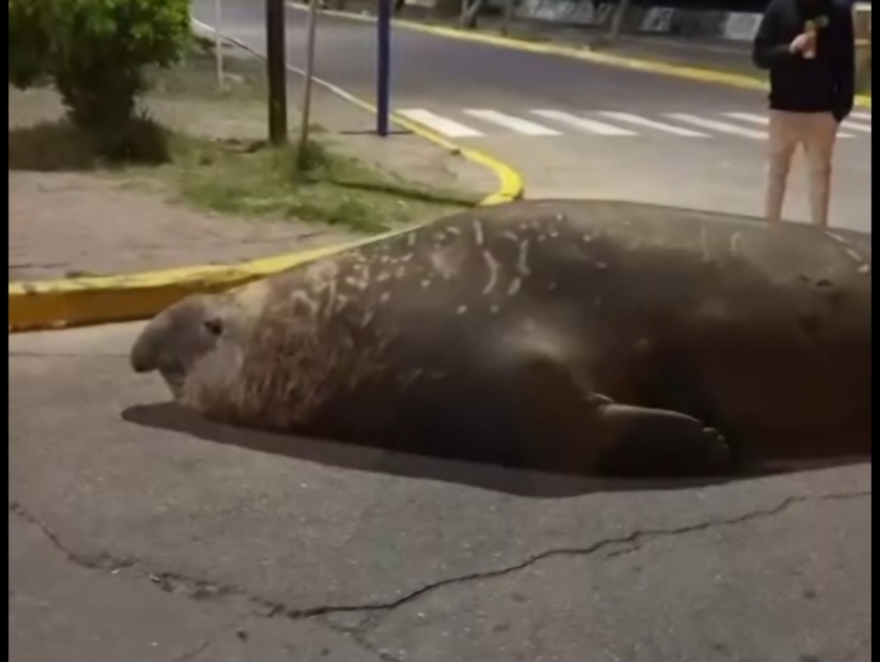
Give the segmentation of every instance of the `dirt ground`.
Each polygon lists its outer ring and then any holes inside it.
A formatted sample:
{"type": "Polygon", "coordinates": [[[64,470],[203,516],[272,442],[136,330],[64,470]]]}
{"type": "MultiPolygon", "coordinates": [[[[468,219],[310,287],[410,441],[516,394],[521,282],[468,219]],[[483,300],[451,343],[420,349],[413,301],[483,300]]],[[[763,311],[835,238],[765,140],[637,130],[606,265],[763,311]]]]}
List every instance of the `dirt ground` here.
{"type": "MultiPolygon", "coordinates": [[[[214,215],[182,203],[172,191],[112,173],[84,172],[40,172],[9,169],[9,281],[15,281],[126,273],[199,264],[227,264],[332,243],[354,235],[334,227],[285,219],[253,219],[214,215]]],[[[495,184],[492,174],[415,136],[400,134],[384,139],[369,134],[375,122],[371,116],[330,93],[316,89],[313,116],[337,146],[349,154],[402,174],[412,181],[488,194],[495,184]]],[[[151,112],[166,124],[188,133],[217,138],[262,139],[266,134],[266,105],[257,100],[174,99],[162,94],[148,101],[151,112]]],[[[63,111],[58,95],[48,90],[19,91],[9,88],[9,130],[59,118],[63,111]]],[[[291,127],[296,127],[295,118],[300,79],[292,77],[289,82],[291,127]]]]}

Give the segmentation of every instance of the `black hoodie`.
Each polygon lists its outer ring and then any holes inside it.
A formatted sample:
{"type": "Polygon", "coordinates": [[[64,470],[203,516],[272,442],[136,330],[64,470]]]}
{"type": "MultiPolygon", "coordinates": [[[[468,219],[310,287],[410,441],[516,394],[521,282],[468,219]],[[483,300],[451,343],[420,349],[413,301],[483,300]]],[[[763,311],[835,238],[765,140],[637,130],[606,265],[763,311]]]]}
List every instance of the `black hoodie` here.
{"type": "Polygon", "coordinates": [[[765,12],[754,41],[752,58],[757,66],[770,71],[770,109],[797,112],[832,112],[839,122],[852,111],[855,91],[855,51],[853,17],[847,3],[840,0],[771,0],[765,12]],[[827,25],[818,29],[815,59],[805,59],[800,53],[790,53],[789,45],[805,28],[805,22],[823,18],[827,18],[827,25]]]}

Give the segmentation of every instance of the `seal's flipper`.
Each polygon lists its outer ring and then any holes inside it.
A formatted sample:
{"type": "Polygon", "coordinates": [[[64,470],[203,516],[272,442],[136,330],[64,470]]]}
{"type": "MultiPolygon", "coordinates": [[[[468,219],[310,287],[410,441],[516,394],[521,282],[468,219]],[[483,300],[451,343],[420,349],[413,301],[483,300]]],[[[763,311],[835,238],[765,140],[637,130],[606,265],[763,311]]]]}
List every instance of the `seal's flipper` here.
{"type": "Polygon", "coordinates": [[[509,404],[517,429],[511,450],[515,453],[521,466],[541,470],[580,474],[591,474],[596,461],[596,453],[602,446],[598,441],[603,433],[603,426],[596,419],[596,410],[612,401],[600,396],[592,398],[584,379],[569,367],[554,358],[537,351],[522,356],[513,371],[507,375],[505,383],[509,398],[509,404]]]}
{"type": "Polygon", "coordinates": [[[624,477],[671,477],[728,475],[731,471],[731,455],[723,437],[698,419],[674,411],[620,404],[593,389],[588,377],[556,358],[536,350],[522,354],[507,384],[518,429],[517,440],[511,449],[521,464],[532,468],[575,473],[594,473],[624,477]]]}
{"type": "Polygon", "coordinates": [[[597,471],[605,475],[667,477],[729,474],[732,469],[732,456],[724,438],[715,430],[706,426],[699,420],[677,412],[616,404],[607,404],[600,407],[598,416],[606,430],[607,443],[597,462],[597,471]]]}

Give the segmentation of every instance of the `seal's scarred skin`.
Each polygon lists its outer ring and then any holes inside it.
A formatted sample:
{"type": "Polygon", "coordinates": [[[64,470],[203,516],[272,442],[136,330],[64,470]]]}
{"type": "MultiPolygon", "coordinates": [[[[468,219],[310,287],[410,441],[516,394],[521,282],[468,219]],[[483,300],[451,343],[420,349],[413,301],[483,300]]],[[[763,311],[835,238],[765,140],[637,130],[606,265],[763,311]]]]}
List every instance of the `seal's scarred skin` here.
{"type": "Polygon", "coordinates": [[[193,296],[170,307],[148,325],[131,351],[137,371],[160,370],[180,402],[211,419],[239,425],[392,447],[412,452],[577,473],[680,475],[726,473],[759,461],[851,455],[870,452],[871,384],[870,236],[788,224],[773,226],[743,217],[634,203],[590,201],[529,201],[467,211],[405,233],[331,256],[220,295],[193,296]]]}

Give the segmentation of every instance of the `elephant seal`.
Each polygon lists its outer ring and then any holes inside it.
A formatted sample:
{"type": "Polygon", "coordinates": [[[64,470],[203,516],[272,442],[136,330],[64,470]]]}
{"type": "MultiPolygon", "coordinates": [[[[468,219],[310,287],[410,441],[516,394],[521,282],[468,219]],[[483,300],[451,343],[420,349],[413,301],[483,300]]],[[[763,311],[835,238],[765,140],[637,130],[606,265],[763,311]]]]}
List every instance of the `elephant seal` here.
{"type": "Polygon", "coordinates": [[[720,475],[780,459],[825,458],[869,453],[871,428],[871,237],[790,224],[771,226],[752,218],[635,203],[553,200],[518,202],[454,214],[432,224],[339,253],[221,294],[192,296],[169,307],[148,323],[131,350],[134,371],[160,371],[179,402],[218,422],[359,443],[376,443],[404,451],[566,472],[621,475],[720,475]]]}

